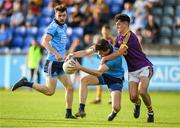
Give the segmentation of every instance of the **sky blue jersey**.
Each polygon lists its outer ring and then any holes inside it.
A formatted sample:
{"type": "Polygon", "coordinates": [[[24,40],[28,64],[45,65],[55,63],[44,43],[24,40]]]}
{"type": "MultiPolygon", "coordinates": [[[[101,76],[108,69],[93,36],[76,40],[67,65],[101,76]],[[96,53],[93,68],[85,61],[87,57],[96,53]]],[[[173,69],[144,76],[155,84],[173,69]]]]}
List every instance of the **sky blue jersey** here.
{"type": "Polygon", "coordinates": [[[119,78],[123,78],[124,76],[124,70],[122,66],[122,57],[121,56],[114,59],[106,61],[105,64],[109,67],[109,71],[108,69],[104,74],[107,74],[113,76],[111,77],[119,78]]]}
{"type": "MultiPolygon", "coordinates": [[[[64,58],[66,51],[66,44],[68,43],[67,32],[66,34],[67,26],[68,25],[64,24],[63,25],[59,24],[56,20],[53,20],[47,28],[46,31],[46,33],[52,36],[52,38],[50,42],[51,47],[53,48],[64,58]]],[[[53,61],[57,61],[57,60],[53,54],[52,53],[48,51],[48,54],[47,59],[53,61]]]]}

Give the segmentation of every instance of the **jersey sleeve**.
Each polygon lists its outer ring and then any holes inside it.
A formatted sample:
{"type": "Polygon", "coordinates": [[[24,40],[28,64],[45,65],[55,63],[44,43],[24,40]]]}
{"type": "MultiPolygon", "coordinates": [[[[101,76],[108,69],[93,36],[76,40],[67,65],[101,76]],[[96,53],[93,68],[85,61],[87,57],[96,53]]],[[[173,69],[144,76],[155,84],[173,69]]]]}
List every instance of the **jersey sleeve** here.
{"type": "Polygon", "coordinates": [[[52,36],[53,37],[56,31],[56,28],[58,27],[56,27],[51,24],[47,27],[46,33],[52,36]]]}
{"type": "Polygon", "coordinates": [[[109,68],[113,67],[114,63],[113,61],[116,59],[114,59],[112,60],[106,61],[105,63],[109,68]]]}

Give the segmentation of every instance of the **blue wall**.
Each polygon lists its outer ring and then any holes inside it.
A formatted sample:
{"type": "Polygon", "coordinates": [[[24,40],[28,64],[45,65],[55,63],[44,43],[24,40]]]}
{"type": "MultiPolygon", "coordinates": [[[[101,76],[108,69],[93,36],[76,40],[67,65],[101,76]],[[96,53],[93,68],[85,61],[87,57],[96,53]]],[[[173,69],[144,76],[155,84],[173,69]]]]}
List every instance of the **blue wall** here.
{"type": "MultiPolygon", "coordinates": [[[[154,65],[154,75],[151,81],[149,89],[154,90],[169,90],[180,91],[180,58],[176,57],[151,57],[149,58],[154,65]]],[[[14,82],[18,80],[21,76],[27,76],[29,79],[29,71],[26,66],[26,59],[25,55],[0,55],[0,87],[4,87],[8,88],[12,86],[14,82]]],[[[87,57],[83,58],[83,65],[93,69],[95,69],[98,67],[99,59],[95,56],[91,56],[93,57],[87,57]]],[[[123,61],[123,65],[125,69],[126,73],[125,74],[125,78],[124,89],[127,89],[127,66],[125,62],[126,61],[123,61]]],[[[42,84],[45,80],[44,79],[45,75],[42,70],[42,84]]],[[[75,88],[78,88],[78,82],[75,86],[75,88]]],[[[62,87],[59,83],[57,87],[62,87]]],[[[105,85],[104,88],[106,87],[105,85]]]]}

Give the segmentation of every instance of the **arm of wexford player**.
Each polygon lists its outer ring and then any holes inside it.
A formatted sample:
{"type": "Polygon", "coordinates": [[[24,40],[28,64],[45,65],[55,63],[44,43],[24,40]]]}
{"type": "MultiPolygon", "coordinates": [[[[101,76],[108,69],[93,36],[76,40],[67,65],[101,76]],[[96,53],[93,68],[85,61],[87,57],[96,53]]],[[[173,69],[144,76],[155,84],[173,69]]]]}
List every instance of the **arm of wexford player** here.
{"type": "Polygon", "coordinates": [[[121,45],[119,49],[115,52],[107,56],[102,58],[101,62],[102,64],[106,62],[104,61],[111,60],[118,57],[123,55],[127,49],[127,47],[122,45],[121,45]]]}
{"type": "Polygon", "coordinates": [[[128,41],[130,36],[130,32],[128,32],[125,37],[122,43],[117,51],[107,56],[102,58],[101,62],[102,64],[106,62],[104,61],[111,60],[120,56],[121,56],[127,51],[128,47],[128,41]]]}
{"type": "Polygon", "coordinates": [[[50,42],[51,38],[52,38],[50,34],[44,34],[43,38],[42,39],[42,46],[46,48],[46,50],[50,52],[54,55],[55,55],[56,59],[58,60],[62,60],[63,59],[59,53],[53,48],[51,46],[49,42],[50,42]]]}

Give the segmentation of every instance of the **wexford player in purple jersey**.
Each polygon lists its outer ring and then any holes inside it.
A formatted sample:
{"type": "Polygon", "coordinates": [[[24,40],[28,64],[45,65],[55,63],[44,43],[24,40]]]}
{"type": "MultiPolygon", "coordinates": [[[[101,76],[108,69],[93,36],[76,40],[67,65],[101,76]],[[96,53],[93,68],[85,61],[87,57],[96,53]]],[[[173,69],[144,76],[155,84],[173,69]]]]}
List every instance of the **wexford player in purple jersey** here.
{"type": "Polygon", "coordinates": [[[147,89],[148,89],[149,83],[153,73],[152,63],[148,60],[145,54],[143,53],[141,45],[138,40],[135,34],[131,31],[129,29],[130,18],[127,15],[123,14],[117,14],[115,17],[116,29],[117,27],[118,35],[114,46],[120,49],[116,52],[104,57],[101,61],[101,63],[103,63],[107,61],[118,57],[123,55],[124,56],[128,66],[128,80],[129,90],[130,100],[135,104],[134,113],[134,117],[137,118],[139,117],[140,113],[141,100],[138,95],[140,95],[142,99],[148,110],[148,115],[147,122],[154,122],[154,113],[152,107],[151,99],[147,89]]]}

